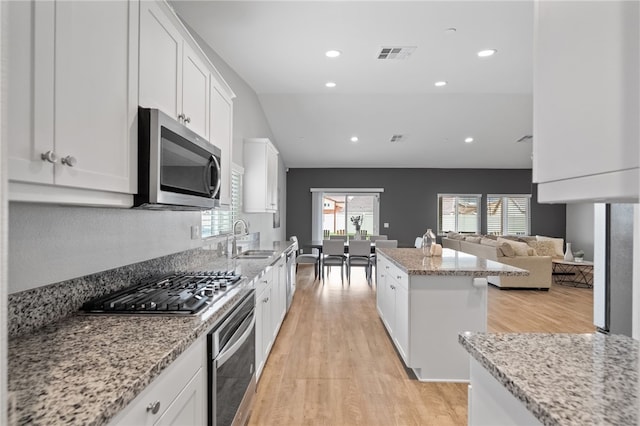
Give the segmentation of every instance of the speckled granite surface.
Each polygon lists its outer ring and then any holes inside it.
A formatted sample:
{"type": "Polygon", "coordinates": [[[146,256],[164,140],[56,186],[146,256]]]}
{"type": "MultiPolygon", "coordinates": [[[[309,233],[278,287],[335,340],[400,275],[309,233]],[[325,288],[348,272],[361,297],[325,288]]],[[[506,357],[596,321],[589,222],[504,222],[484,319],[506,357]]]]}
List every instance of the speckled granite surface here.
{"type": "Polygon", "coordinates": [[[205,333],[244,296],[253,289],[252,279],[259,274],[289,246],[289,242],[273,243],[277,253],[273,258],[261,260],[236,260],[224,258],[209,259],[202,269],[236,269],[248,279],[236,287],[207,311],[197,316],[133,316],[73,314],[29,333],[10,338],[8,348],[8,389],[17,399],[15,416],[18,424],[65,425],[104,425],[138,395],[143,389],[200,336],[205,333]]]}
{"type": "Polygon", "coordinates": [[[640,342],[625,336],[596,334],[501,334],[468,332],[459,334],[459,343],[538,419],[545,425],[636,425],[640,423],[639,401],[640,371],[640,342]]]}
{"type": "Polygon", "coordinates": [[[528,271],[478,257],[466,253],[444,248],[442,257],[424,257],[422,249],[412,248],[385,248],[377,250],[410,275],[468,276],[478,277],[503,275],[520,276],[530,275],[528,271]]]}

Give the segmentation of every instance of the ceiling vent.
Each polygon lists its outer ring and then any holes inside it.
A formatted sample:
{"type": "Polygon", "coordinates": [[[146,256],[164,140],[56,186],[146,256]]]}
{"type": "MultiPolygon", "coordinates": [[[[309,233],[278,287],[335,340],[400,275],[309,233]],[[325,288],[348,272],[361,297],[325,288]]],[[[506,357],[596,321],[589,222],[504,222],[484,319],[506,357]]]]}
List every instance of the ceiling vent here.
{"type": "Polygon", "coordinates": [[[531,142],[533,138],[533,136],[531,135],[524,135],[515,142],[519,143],[526,142],[531,142]]]}
{"type": "Polygon", "coordinates": [[[405,136],[401,134],[394,134],[390,139],[390,141],[391,143],[400,142],[405,140],[405,136]]]}
{"type": "Polygon", "coordinates": [[[394,60],[403,60],[408,59],[411,54],[416,50],[417,46],[383,46],[378,53],[377,59],[394,60]]]}

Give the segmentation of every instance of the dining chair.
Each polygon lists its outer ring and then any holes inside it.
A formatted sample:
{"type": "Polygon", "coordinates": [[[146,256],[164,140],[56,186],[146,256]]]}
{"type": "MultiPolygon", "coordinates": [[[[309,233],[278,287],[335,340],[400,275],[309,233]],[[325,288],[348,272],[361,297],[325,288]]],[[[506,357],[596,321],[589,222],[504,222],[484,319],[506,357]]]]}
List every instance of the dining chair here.
{"type": "MultiPolygon", "coordinates": [[[[376,252],[378,248],[397,248],[398,242],[398,240],[379,240],[375,242],[376,250],[376,252]]],[[[371,273],[373,273],[373,267],[375,267],[376,269],[376,284],[377,286],[377,254],[373,254],[371,257],[372,269],[371,273]]]]}
{"type": "Polygon", "coordinates": [[[314,264],[314,281],[319,278],[320,270],[320,256],[316,254],[311,253],[307,254],[303,254],[302,250],[299,246],[297,236],[291,236],[289,240],[295,242],[298,247],[296,254],[296,274],[297,272],[299,264],[314,264]]]}
{"type": "Polygon", "coordinates": [[[369,241],[387,240],[388,238],[388,236],[386,235],[371,235],[369,239],[371,240],[369,241]]]}
{"type": "Polygon", "coordinates": [[[349,243],[349,255],[347,259],[347,274],[348,282],[350,285],[351,272],[351,268],[355,266],[361,266],[365,268],[365,272],[368,284],[371,284],[371,242],[368,240],[351,240],[349,243]]]}
{"type": "Polygon", "coordinates": [[[334,266],[340,266],[341,276],[341,281],[344,282],[343,278],[344,268],[346,257],[344,251],[344,240],[323,240],[322,248],[323,256],[321,261],[322,275],[322,280],[324,283],[325,269],[334,266]]]}
{"type": "Polygon", "coordinates": [[[329,238],[331,240],[335,240],[346,241],[347,239],[347,235],[330,235],[329,238]]]}

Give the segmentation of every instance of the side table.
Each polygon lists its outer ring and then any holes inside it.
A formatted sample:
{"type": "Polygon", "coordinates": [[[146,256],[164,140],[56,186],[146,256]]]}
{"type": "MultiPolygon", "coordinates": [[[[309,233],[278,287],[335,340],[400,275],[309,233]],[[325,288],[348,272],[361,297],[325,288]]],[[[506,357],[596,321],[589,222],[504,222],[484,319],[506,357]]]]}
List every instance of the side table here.
{"type": "Polygon", "coordinates": [[[553,280],[555,284],[566,284],[578,287],[593,288],[593,262],[585,261],[580,262],[570,261],[566,261],[562,259],[553,259],[552,261],[553,271],[552,269],[553,280]]]}

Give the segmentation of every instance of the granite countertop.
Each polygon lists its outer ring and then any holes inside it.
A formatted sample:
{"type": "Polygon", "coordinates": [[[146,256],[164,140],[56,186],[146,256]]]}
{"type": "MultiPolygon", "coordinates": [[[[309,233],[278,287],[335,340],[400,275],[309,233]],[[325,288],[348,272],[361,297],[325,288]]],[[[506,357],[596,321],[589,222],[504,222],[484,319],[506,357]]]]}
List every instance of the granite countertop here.
{"type": "Polygon", "coordinates": [[[634,425],[640,422],[639,406],[640,364],[640,342],[622,335],[585,334],[499,334],[466,332],[459,335],[459,343],[482,365],[544,425],[634,425]]]}
{"type": "Polygon", "coordinates": [[[433,257],[425,257],[421,249],[413,248],[381,248],[377,250],[399,267],[410,275],[468,276],[478,277],[503,275],[516,276],[525,276],[530,275],[528,271],[454,250],[445,248],[441,256],[433,257]]]}
{"type": "Polygon", "coordinates": [[[264,248],[276,250],[276,254],[268,259],[237,260],[224,258],[212,265],[211,270],[236,268],[247,279],[204,312],[196,316],[94,315],[75,314],[33,332],[10,339],[8,347],[8,390],[16,399],[15,418],[18,424],[99,425],[105,424],[127,405],[156,377],[197,339],[208,332],[240,299],[253,289],[253,279],[282,255],[290,245],[287,241],[264,248]]]}

